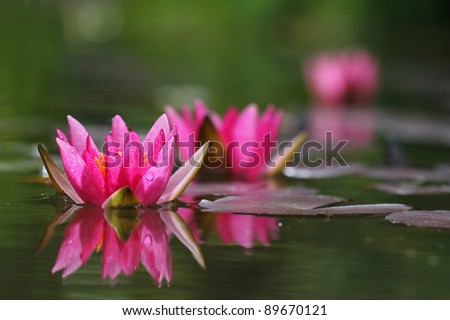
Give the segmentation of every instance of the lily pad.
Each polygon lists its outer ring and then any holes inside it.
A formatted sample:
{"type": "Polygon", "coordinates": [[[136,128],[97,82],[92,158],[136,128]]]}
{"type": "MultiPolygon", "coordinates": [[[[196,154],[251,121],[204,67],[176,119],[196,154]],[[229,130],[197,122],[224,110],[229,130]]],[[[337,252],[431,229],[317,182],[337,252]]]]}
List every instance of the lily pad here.
{"type": "Polygon", "coordinates": [[[399,184],[393,183],[382,183],[374,185],[374,189],[381,191],[393,194],[400,195],[416,195],[435,194],[450,193],[450,185],[428,185],[426,186],[414,184],[407,184],[403,183],[399,184]]]}
{"type": "Polygon", "coordinates": [[[364,166],[359,164],[355,164],[347,167],[323,167],[313,168],[293,167],[289,167],[284,169],[284,174],[288,177],[302,179],[322,179],[338,177],[346,175],[354,174],[358,173],[363,170],[364,166]]]}
{"type": "Polygon", "coordinates": [[[396,224],[403,224],[409,226],[428,228],[433,228],[450,229],[450,211],[446,210],[436,210],[432,211],[420,210],[412,210],[410,211],[400,212],[396,212],[388,215],[386,218],[389,222],[396,224]]]}
{"type": "Polygon", "coordinates": [[[344,201],[343,198],[321,195],[313,195],[277,196],[270,196],[263,194],[265,195],[239,196],[231,196],[222,198],[214,201],[202,200],[199,204],[203,212],[225,212],[242,213],[265,214],[274,214],[285,215],[302,214],[306,211],[314,208],[344,201]]]}
{"type": "Polygon", "coordinates": [[[367,168],[361,171],[362,175],[378,179],[389,180],[389,181],[398,180],[428,181],[448,181],[450,178],[435,171],[422,169],[408,168],[403,168],[389,167],[387,168],[367,168]]]}
{"type": "Polygon", "coordinates": [[[246,195],[261,191],[263,192],[267,189],[267,185],[265,183],[251,182],[219,182],[215,183],[191,183],[186,189],[183,193],[183,196],[197,196],[212,195],[217,196],[240,195],[246,195]]]}
{"type": "Polygon", "coordinates": [[[321,208],[311,210],[312,215],[324,215],[328,216],[345,215],[365,215],[384,214],[401,211],[405,211],[411,209],[411,208],[403,204],[364,204],[360,205],[356,205],[340,206],[321,208]]]}

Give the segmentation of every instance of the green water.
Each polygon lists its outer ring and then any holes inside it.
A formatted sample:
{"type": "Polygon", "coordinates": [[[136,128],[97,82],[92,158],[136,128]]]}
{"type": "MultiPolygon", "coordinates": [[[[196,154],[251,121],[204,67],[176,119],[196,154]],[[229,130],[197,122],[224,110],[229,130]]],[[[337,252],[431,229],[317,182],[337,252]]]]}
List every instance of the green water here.
{"type": "MultiPolygon", "coordinates": [[[[65,115],[71,114],[87,125],[97,139],[102,139],[112,116],[120,113],[133,129],[145,132],[168,102],[177,106],[201,98],[215,110],[223,110],[229,105],[243,106],[254,101],[264,105],[273,102],[289,111],[290,128],[304,121],[308,100],[299,66],[300,60],[313,52],[365,46],[380,58],[382,78],[378,104],[382,111],[412,113],[427,123],[431,115],[443,120],[449,119],[447,91],[442,85],[448,82],[448,33],[445,1],[432,1],[425,6],[422,1],[411,1],[408,8],[386,1],[348,1],[337,9],[335,1],[303,1],[248,1],[244,6],[238,1],[223,1],[219,6],[208,1],[200,1],[186,9],[160,1],[119,5],[123,27],[116,37],[107,33],[113,29],[78,29],[73,25],[81,11],[69,1],[53,4],[43,1],[3,1],[0,5],[0,193],[0,299],[310,299],[450,299],[450,232],[391,225],[381,216],[343,218],[279,218],[280,239],[272,240],[270,246],[255,245],[251,250],[223,243],[215,230],[201,246],[206,262],[206,270],[199,267],[187,249],[176,239],[171,240],[173,256],[173,279],[170,287],[158,288],[142,266],[130,277],[120,275],[114,282],[101,279],[101,255],[94,253],[86,266],[67,278],[51,273],[67,223],[60,226],[46,249],[36,256],[36,249],[55,210],[48,198],[54,195],[54,187],[28,182],[38,175],[41,167],[36,148],[37,143],[44,143],[51,153],[56,153],[55,128],[66,129],[65,115]]],[[[355,176],[330,179],[297,181],[285,179],[280,184],[318,188],[320,193],[347,198],[354,203],[403,203],[417,209],[450,209],[449,195],[395,196],[376,191],[370,187],[376,180],[355,176]]],[[[410,166],[429,168],[439,163],[450,163],[450,147],[438,144],[399,141],[410,166]]],[[[378,132],[378,139],[372,148],[353,156],[356,160],[373,165],[384,165],[383,132],[378,132]]],[[[96,12],[105,12],[100,5],[96,12]]]]}
{"type": "MultiPolygon", "coordinates": [[[[66,224],[59,226],[55,235],[46,249],[37,256],[35,252],[48,223],[56,212],[48,198],[54,194],[54,187],[24,182],[32,173],[18,173],[4,172],[1,177],[0,218],[0,253],[3,259],[0,268],[0,298],[35,299],[212,299],[243,298],[286,299],[335,299],[348,298],[395,299],[450,298],[450,281],[447,276],[450,265],[450,231],[411,228],[388,224],[382,216],[342,218],[280,218],[279,223],[280,238],[272,241],[270,246],[255,245],[252,249],[245,249],[237,245],[224,245],[215,229],[201,247],[206,261],[206,270],[199,267],[187,249],[176,239],[171,240],[173,255],[173,278],[171,286],[159,289],[142,266],[130,277],[120,275],[114,282],[101,280],[101,255],[95,252],[85,267],[81,267],[75,274],[63,279],[61,273],[51,274],[62,238],[66,224]]],[[[399,202],[421,209],[450,209],[449,195],[407,196],[394,196],[374,191],[369,187],[372,180],[365,178],[347,177],[331,179],[303,181],[300,185],[317,188],[323,193],[346,197],[357,203],[399,202]]],[[[298,185],[296,181],[284,181],[290,185],[298,185]]]]}

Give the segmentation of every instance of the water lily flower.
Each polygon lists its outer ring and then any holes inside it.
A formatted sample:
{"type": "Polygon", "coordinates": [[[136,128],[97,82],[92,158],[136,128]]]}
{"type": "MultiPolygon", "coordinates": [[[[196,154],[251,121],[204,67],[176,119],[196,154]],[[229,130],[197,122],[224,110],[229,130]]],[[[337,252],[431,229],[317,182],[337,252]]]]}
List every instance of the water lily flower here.
{"type": "MultiPolygon", "coordinates": [[[[164,280],[169,284],[172,278],[173,268],[172,254],[169,242],[169,235],[175,235],[191,252],[200,265],[204,267],[204,261],[199,247],[180,216],[173,212],[158,211],[147,208],[109,208],[104,210],[97,207],[74,207],[68,210],[69,215],[77,213],[67,226],[52,273],[55,273],[62,270],[62,276],[66,277],[75,272],[82,266],[86,264],[94,252],[102,251],[102,279],[109,277],[113,280],[122,273],[130,277],[141,263],[153,278],[159,287],[164,280]]],[[[44,239],[48,238],[47,234],[44,239]]]]}
{"type": "Polygon", "coordinates": [[[174,154],[177,132],[176,126],[171,129],[166,115],[160,116],[142,141],[136,132],[130,131],[121,117],[117,115],[112,119],[112,131],[106,135],[104,148],[101,152],[96,146],[87,130],[74,118],[68,115],[69,139],[62,131],[57,130],[57,140],[66,176],[62,173],[54,163],[43,146],[39,145],[39,150],[45,166],[52,181],[59,190],[67,195],[77,204],[88,203],[100,207],[114,194],[124,188],[130,189],[136,202],[144,206],[170,201],[176,198],[184,189],[200,167],[209,144],[206,144],[195,153],[187,164],[183,166],[172,175],[174,164],[174,154]]]}
{"type": "Polygon", "coordinates": [[[313,58],[306,63],[305,72],[306,83],[317,104],[324,107],[332,107],[352,105],[366,105],[371,102],[378,85],[378,67],[374,58],[369,53],[362,51],[357,51],[332,54],[322,53],[313,58]]]}
{"type": "Polygon", "coordinates": [[[189,107],[184,106],[178,114],[172,107],[166,107],[166,113],[174,124],[179,128],[180,146],[180,155],[182,159],[189,157],[195,150],[195,146],[203,140],[208,139],[216,142],[219,150],[218,154],[215,158],[214,168],[218,163],[230,169],[234,176],[246,178],[256,178],[263,174],[271,174],[278,173],[283,168],[286,161],[291,157],[293,152],[303,143],[306,137],[304,133],[296,137],[288,150],[284,150],[283,155],[274,157],[273,151],[275,147],[283,117],[283,112],[270,105],[261,115],[257,104],[250,104],[240,112],[234,106],[227,110],[223,117],[209,110],[199,99],[195,104],[194,113],[190,112],[189,107]]]}

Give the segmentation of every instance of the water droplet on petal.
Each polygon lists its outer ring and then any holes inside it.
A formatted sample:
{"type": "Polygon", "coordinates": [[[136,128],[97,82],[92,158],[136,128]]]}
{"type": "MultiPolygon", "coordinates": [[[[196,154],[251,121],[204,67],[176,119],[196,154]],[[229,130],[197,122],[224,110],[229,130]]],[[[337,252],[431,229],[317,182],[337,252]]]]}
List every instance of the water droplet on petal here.
{"type": "Polygon", "coordinates": [[[68,245],[71,245],[73,242],[73,240],[68,240],[67,244],[68,242],[68,245]]]}
{"type": "Polygon", "coordinates": [[[154,174],[152,172],[148,172],[145,174],[145,178],[149,181],[153,181],[154,179],[154,174]]]}
{"type": "Polygon", "coordinates": [[[150,235],[146,235],[144,238],[142,244],[143,242],[143,245],[147,246],[151,246],[153,241],[152,240],[151,236],[150,235]]]}

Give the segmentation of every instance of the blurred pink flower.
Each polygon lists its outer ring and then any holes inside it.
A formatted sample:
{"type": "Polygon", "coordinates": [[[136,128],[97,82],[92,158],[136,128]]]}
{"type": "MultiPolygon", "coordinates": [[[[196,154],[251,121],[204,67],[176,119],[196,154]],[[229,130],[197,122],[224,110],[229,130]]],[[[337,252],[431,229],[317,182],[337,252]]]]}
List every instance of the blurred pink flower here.
{"type": "Polygon", "coordinates": [[[252,248],[257,241],[266,246],[270,245],[270,239],[278,239],[279,234],[278,219],[271,217],[263,217],[252,215],[229,213],[215,213],[210,215],[203,213],[196,213],[194,209],[188,208],[179,208],[179,213],[190,228],[192,234],[197,242],[201,243],[205,240],[205,236],[209,235],[211,230],[204,230],[213,227],[223,242],[227,244],[236,243],[242,247],[247,248],[252,248]],[[197,221],[196,217],[202,217],[209,222],[202,225],[201,219],[197,221]],[[209,218],[214,218],[214,224],[210,223],[209,218]]]}
{"type": "Polygon", "coordinates": [[[352,51],[336,54],[330,54],[324,53],[320,54],[308,61],[305,67],[305,75],[307,86],[313,97],[316,104],[326,107],[331,106],[364,105],[370,103],[376,91],[378,84],[378,65],[372,56],[368,53],[364,51],[352,51]]]}
{"type": "Polygon", "coordinates": [[[191,114],[188,106],[184,106],[178,114],[172,107],[166,107],[166,113],[174,124],[179,128],[180,146],[180,156],[183,161],[192,155],[201,138],[200,136],[203,125],[208,117],[212,124],[225,153],[226,166],[236,175],[249,178],[258,176],[264,172],[266,161],[270,159],[271,146],[262,142],[267,141],[276,142],[283,117],[283,112],[277,109],[273,106],[269,106],[264,113],[260,115],[257,104],[250,104],[240,112],[234,107],[229,108],[222,118],[216,113],[208,110],[206,106],[199,99],[195,104],[194,112],[191,114]]]}
{"type": "Polygon", "coordinates": [[[333,145],[342,140],[349,140],[347,148],[364,147],[371,144],[375,135],[375,119],[373,113],[370,109],[346,109],[314,108],[309,115],[310,129],[311,138],[322,142],[326,141],[326,132],[332,132],[333,145]]]}
{"type": "Polygon", "coordinates": [[[141,263],[155,280],[157,285],[161,285],[164,279],[170,284],[172,276],[172,255],[165,226],[158,212],[147,209],[141,209],[141,219],[139,225],[134,229],[126,242],[121,240],[112,226],[104,219],[103,210],[96,207],[82,207],[66,228],[64,236],[52,273],[63,270],[63,277],[70,275],[86,264],[93,252],[102,250],[102,277],[114,279],[122,272],[129,277],[141,263]]]}
{"type": "Polygon", "coordinates": [[[152,127],[142,142],[136,132],[130,131],[121,117],[117,115],[113,119],[111,133],[106,135],[106,149],[103,154],[98,150],[86,129],[73,117],[68,116],[69,134],[69,140],[61,131],[57,130],[58,137],[56,140],[59,147],[64,168],[71,185],[83,201],[94,205],[101,206],[107,198],[119,189],[126,186],[130,188],[144,206],[157,202],[165,190],[174,166],[174,155],[176,128],[171,129],[166,115],[161,116],[152,127]]]}
{"type": "Polygon", "coordinates": [[[279,229],[278,226],[278,221],[276,218],[268,217],[260,217],[253,215],[248,215],[229,213],[219,213],[217,220],[217,228],[222,241],[227,244],[235,242],[245,248],[252,248],[255,241],[258,241],[264,245],[270,245],[270,240],[278,238],[279,229]]]}

